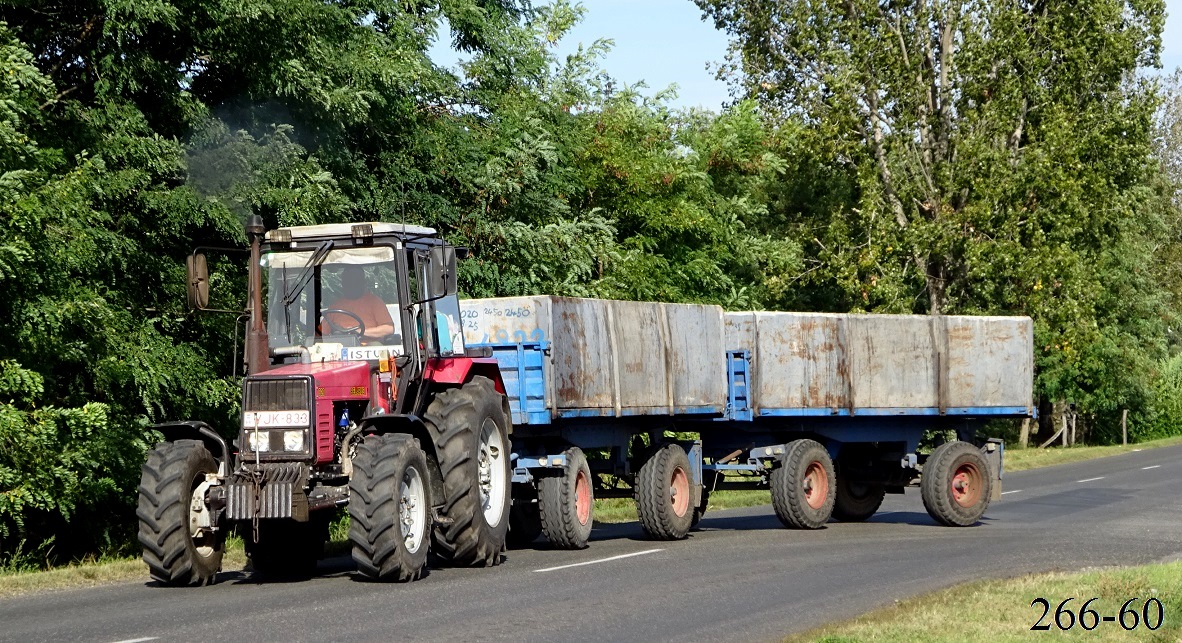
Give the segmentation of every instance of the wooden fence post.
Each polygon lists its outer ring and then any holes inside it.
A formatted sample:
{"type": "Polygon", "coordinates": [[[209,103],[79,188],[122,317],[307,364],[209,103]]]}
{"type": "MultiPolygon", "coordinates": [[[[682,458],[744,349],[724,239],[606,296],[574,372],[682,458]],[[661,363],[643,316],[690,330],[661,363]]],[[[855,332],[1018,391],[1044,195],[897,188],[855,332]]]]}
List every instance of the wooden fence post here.
{"type": "Polygon", "coordinates": [[[1123,408],[1122,413],[1121,425],[1122,431],[1122,445],[1128,445],[1127,426],[1127,420],[1128,410],[1123,408]]]}

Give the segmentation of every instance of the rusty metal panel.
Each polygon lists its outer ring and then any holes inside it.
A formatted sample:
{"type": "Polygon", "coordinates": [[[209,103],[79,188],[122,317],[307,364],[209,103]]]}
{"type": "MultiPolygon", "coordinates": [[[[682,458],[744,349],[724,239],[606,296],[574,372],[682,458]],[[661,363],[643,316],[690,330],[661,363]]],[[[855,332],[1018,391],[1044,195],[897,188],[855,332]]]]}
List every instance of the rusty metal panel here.
{"type": "Polygon", "coordinates": [[[664,304],[669,332],[669,345],[670,367],[673,404],[679,413],[691,408],[714,407],[725,406],[728,393],[722,308],[716,306],[664,304]]]}
{"type": "Polygon", "coordinates": [[[945,329],[947,362],[947,405],[951,407],[990,406],[1028,406],[1032,404],[1033,390],[1033,323],[1029,317],[984,317],[952,316],[944,318],[946,325],[945,329]]]}
{"type": "Polygon", "coordinates": [[[882,411],[905,413],[909,408],[941,412],[951,409],[1030,407],[1032,398],[1032,322],[1026,317],[940,317],[897,315],[863,315],[751,312],[726,314],[726,348],[751,350],[752,403],[756,410],[827,410],[833,414],[882,411]]]}
{"type": "Polygon", "coordinates": [[[727,396],[721,307],[688,305],[539,296],[461,301],[466,344],[549,341],[551,353],[546,376],[552,412],[587,411],[594,415],[664,415],[724,408],[727,396]]]}
{"type": "Polygon", "coordinates": [[[845,315],[754,312],[754,313],[727,313],[727,350],[746,349],[751,351],[752,391],[755,408],[798,409],[834,409],[848,407],[850,403],[845,346],[845,315]]]}

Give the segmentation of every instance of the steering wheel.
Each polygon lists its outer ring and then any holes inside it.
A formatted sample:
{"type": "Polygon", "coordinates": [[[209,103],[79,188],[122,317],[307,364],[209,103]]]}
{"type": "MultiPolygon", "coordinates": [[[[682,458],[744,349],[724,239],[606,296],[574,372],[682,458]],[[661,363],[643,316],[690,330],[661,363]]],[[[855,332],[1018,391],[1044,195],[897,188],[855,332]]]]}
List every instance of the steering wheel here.
{"type": "Polygon", "coordinates": [[[332,334],[363,336],[365,332],[365,325],[362,319],[356,313],[341,309],[327,309],[322,312],[322,319],[328,326],[332,334]],[[351,318],[356,321],[356,325],[350,326],[341,326],[334,322],[332,316],[334,314],[340,314],[351,318]]]}

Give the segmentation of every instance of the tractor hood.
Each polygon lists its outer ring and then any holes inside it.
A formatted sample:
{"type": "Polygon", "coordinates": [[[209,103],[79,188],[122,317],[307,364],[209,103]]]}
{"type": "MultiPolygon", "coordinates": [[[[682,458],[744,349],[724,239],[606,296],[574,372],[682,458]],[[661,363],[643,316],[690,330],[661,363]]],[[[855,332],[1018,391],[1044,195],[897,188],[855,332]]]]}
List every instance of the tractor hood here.
{"type": "Polygon", "coordinates": [[[312,376],[315,400],[369,400],[372,368],[367,361],[324,361],[326,362],[289,364],[273,368],[260,375],[267,378],[298,376],[312,376]]]}

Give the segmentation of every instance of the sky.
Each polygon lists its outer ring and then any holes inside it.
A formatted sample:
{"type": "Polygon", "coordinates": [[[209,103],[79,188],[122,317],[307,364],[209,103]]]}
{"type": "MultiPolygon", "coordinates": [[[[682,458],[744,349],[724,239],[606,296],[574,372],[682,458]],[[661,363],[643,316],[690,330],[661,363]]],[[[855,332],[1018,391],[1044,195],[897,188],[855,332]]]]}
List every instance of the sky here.
{"type": "MultiPolygon", "coordinates": [[[[648,88],[645,93],[650,94],[676,83],[678,96],[672,103],[675,107],[703,107],[717,111],[730,99],[726,83],[715,79],[713,71],[707,69],[708,63],[719,63],[724,60],[728,42],[726,35],[715,29],[713,23],[702,20],[702,13],[691,0],[581,0],[587,11],[583,21],[561,42],[558,51],[560,56],[577,49],[579,44],[589,45],[599,38],[611,38],[615,44],[601,65],[613,77],[630,85],[643,80],[648,88]]],[[[1168,16],[1163,36],[1162,64],[1164,74],[1182,66],[1182,0],[1166,0],[1168,16]]],[[[445,65],[449,56],[454,61],[454,53],[444,53],[438,46],[432,55],[445,65]]]]}

